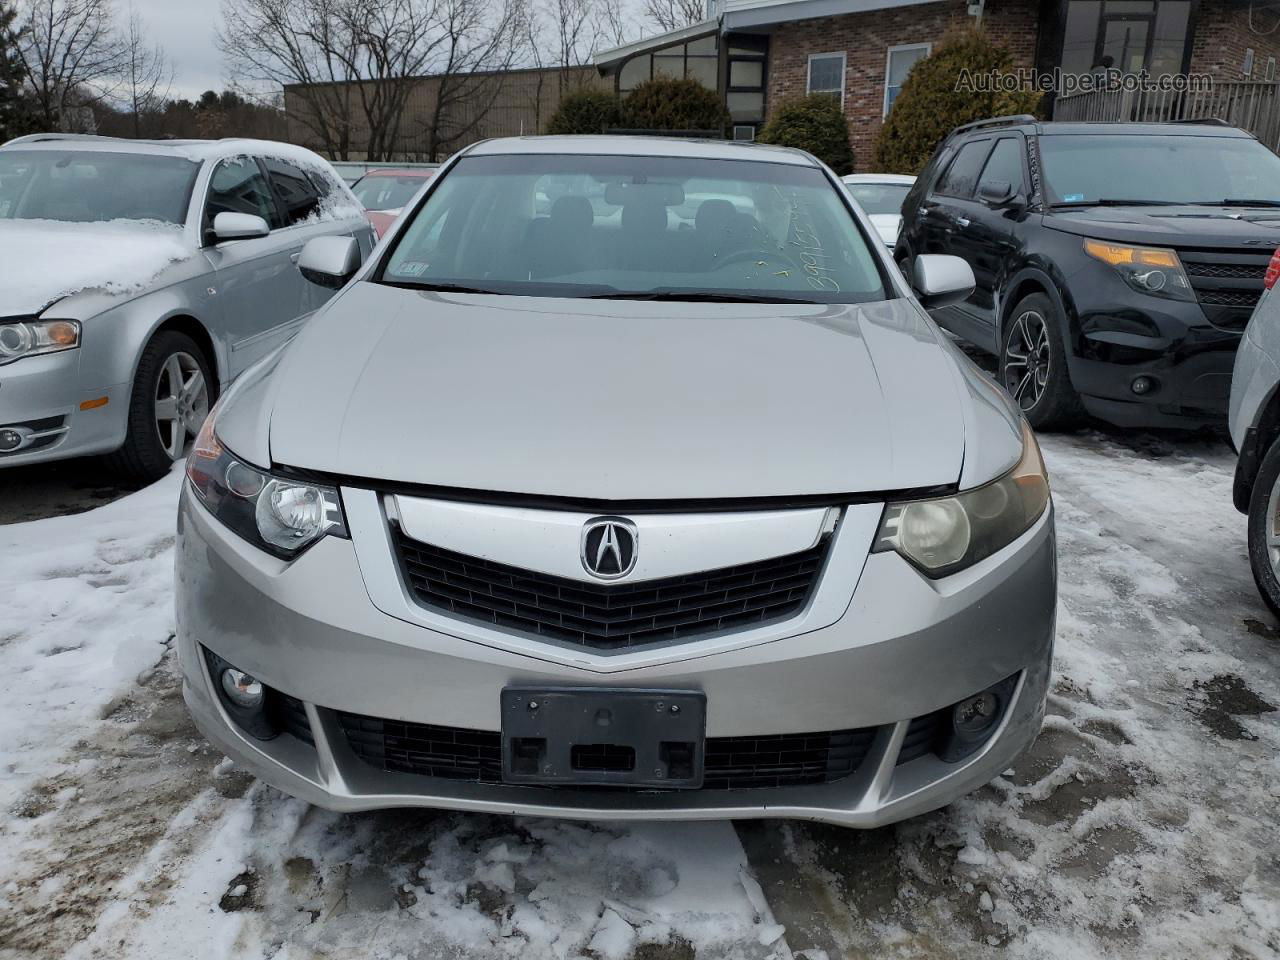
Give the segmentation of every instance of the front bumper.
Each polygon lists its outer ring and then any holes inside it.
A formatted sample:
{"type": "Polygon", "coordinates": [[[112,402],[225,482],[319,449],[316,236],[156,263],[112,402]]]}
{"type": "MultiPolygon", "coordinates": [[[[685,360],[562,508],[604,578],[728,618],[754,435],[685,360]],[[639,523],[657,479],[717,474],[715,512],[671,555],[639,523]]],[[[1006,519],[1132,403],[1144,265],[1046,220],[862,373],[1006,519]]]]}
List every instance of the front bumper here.
{"type": "Polygon", "coordinates": [[[29,357],[0,366],[0,430],[9,427],[32,432],[29,444],[9,453],[0,452],[0,468],[112,451],[124,442],[129,395],[128,384],[86,388],[81,383],[82,348],[29,357]],[[99,401],[106,396],[106,403],[81,411],[80,404],[86,401],[99,401]]]}
{"type": "Polygon", "coordinates": [[[185,492],[180,509],[177,561],[178,640],[186,700],[197,725],[216,746],[262,780],[316,805],[339,810],[413,806],[607,820],[796,817],[860,827],[878,826],[941,807],[1002,773],[1035,739],[1043,716],[1053,642],[1056,578],[1051,510],[1017,542],[971,569],[939,582],[929,582],[893,553],[869,556],[845,615],[829,627],[771,642],[711,652],[699,641],[665,649],[668,657],[604,675],[585,659],[579,665],[497,648],[466,637],[434,630],[385,614],[371,603],[351,541],[324,539],[290,564],[262,554],[217,523],[185,492]],[[611,686],[701,690],[707,698],[707,737],[757,736],[875,727],[872,745],[854,773],[833,783],[769,788],[653,792],[512,786],[391,772],[360,759],[349,742],[338,713],[486,731],[500,729],[500,691],[508,686],[611,686]],[[978,752],[955,764],[928,753],[901,764],[898,756],[911,722],[1013,675],[1020,675],[1015,692],[995,731],[978,752]],[[314,745],[288,733],[264,742],[247,737],[230,719],[215,694],[201,645],[301,703],[314,745]]]}
{"type": "Polygon", "coordinates": [[[1227,416],[1233,364],[1242,333],[1212,325],[1199,302],[1182,302],[1141,295],[1129,289],[1111,269],[1099,264],[1071,278],[1073,309],[1069,366],[1072,382],[1089,414],[1120,426],[1151,427],[1192,427],[1223,424],[1227,416]],[[1154,387],[1141,394],[1134,391],[1133,384],[1141,376],[1154,387]]]}

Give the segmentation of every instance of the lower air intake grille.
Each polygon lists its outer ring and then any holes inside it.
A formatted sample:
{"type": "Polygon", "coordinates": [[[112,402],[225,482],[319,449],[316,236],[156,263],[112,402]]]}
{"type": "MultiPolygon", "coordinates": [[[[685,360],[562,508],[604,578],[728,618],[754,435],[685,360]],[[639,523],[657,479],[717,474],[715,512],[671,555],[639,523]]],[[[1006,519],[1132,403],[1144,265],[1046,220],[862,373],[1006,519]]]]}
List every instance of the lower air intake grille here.
{"type": "MultiPolygon", "coordinates": [[[[703,789],[739,789],[809,785],[833,782],[853,774],[865,759],[875,734],[875,727],[852,730],[753,737],[707,738],[705,745],[705,779],[703,789]]],[[[354,753],[369,764],[387,771],[484,783],[501,783],[501,733],[379,719],[339,712],[337,718],[354,753]]]]}
{"type": "Polygon", "coordinates": [[[562,578],[457,553],[410,539],[393,525],[395,547],[406,584],[421,606],[554,641],[611,653],[644,645],[700,638],[786,619],[799,613],[809,599],[822,568],[830,537],[806,551],[758,562],[670,578],[625,584],[600,585],[562,578]]]}

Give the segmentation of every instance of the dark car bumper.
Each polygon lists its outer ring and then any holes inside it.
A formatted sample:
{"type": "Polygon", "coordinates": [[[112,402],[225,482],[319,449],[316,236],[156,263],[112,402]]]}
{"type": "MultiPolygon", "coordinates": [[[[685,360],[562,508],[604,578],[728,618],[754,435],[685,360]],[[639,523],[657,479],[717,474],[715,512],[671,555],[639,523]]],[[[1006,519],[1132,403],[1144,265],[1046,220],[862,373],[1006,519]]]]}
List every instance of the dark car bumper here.
{"type": "Polygon", "coordinates": [[[1135,303],[1139,295],[1127,290],[1113,299],[1107,296],[1113,283],[1106,283],[1107,293],[1095,290],[1078,299],[1070,371],[1073,384],[1089,414],[1120,426],[1190,428],[1226,423],[1234,359],[1242,333],[1210,324],[1200,304],[1141,297],[1142,304],[1135,303]]]}

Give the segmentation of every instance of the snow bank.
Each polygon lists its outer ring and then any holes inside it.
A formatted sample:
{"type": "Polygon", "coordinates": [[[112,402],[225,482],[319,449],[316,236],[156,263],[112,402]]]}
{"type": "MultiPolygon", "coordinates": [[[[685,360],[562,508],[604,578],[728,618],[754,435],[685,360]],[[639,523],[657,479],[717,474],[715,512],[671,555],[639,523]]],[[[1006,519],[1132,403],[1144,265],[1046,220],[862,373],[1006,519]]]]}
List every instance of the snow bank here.
{"type": "Polygon", "coordinates": [[[91,289],[100,289],[112,294],[128,294],[144,288],[170,264],[191,257],[195,252],[186,244],[182,227],[155,221],[117,221],[86,223],[75,223],[45,220],[5,220],[0,220],[0,264],[4,264],[0,292],[8,313],[34,313],[61,297],[91,289]]]}

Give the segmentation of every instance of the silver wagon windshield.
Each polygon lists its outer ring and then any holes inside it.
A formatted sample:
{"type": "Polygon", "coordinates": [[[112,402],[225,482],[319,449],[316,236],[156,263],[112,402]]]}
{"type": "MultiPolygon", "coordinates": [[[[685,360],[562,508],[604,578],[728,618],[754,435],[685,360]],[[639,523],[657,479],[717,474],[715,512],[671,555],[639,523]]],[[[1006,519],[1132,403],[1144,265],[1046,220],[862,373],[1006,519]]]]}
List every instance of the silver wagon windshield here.
{"type": "Polygon", "coordinates": [[[881,272],[859,227],[826,177],[817,168],[764,162],[658,157],[558,155],[512,155],[465,158],[447,173],[407,227],[384,266],[380,280],[405,286],[453,287],[526,296],[860,302],[886,298],[881,272]]]}
{"type": "Polygon", "coordinates": [[[0,219],[47,220],[70,222],[90,222],[120,220],[150,220],[176,224],[184,223],[199,163],[179,157],[104,151],[16,150],[0,153],[0,219]]]}

